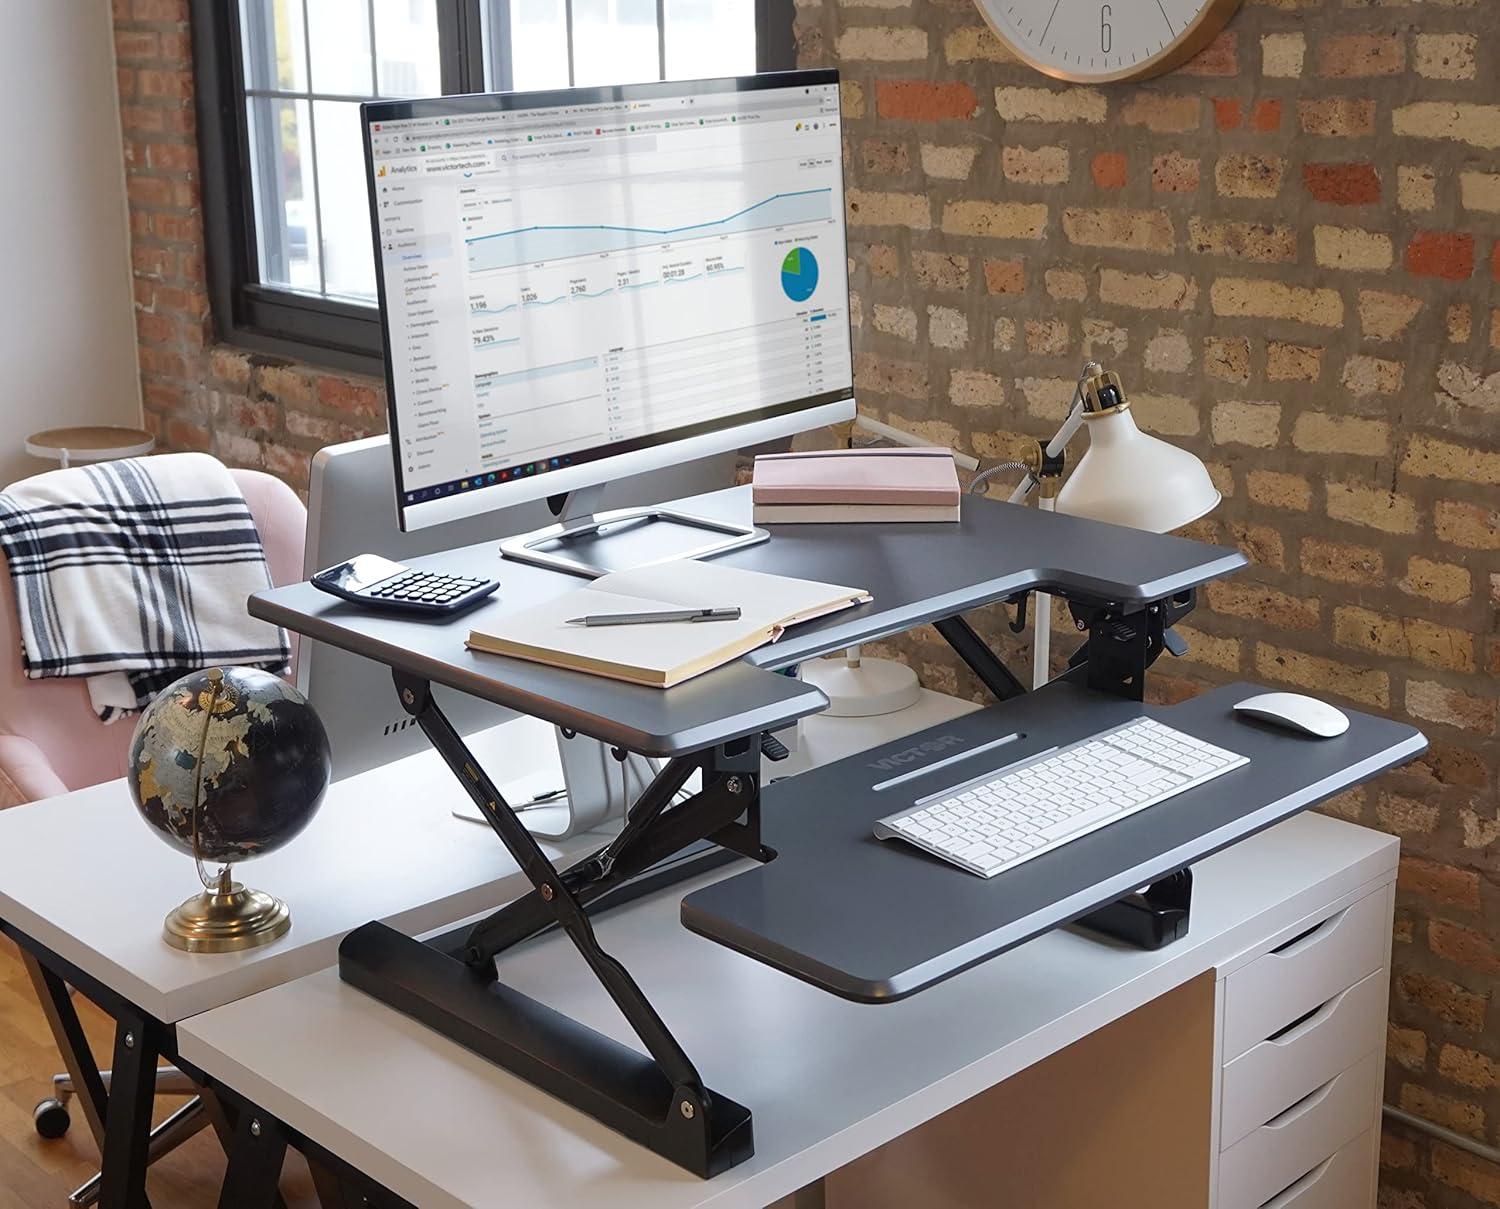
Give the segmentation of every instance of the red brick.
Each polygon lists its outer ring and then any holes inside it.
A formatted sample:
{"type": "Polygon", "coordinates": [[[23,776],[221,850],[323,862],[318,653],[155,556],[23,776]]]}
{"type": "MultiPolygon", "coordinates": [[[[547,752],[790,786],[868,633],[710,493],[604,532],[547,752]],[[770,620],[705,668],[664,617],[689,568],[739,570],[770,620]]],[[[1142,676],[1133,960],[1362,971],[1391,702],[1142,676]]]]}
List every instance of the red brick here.
{"type": "Polygon", "coordinates": [[[117,29],[114,36],[117,60],[142,59],[155,59],[160,53],[160,39],[158,34],[152,31],[117,29]]]}
{"type": "Polygon", "coordinates": [[[1472,234],[1455,232],[1421,231],[1414,236],[1406,249],[1405,266],[1408,271],[1417,276],[1433,276],[1452,281],[1466,280],[1473,273],[1475,252],[1475,240],[1472,234]]]}
{"type": "Polygon", "coordinates": [[[1280,128],[1284,106],[1280,99],[1264,99],[1256,102],[1251,112],[1250,123],[1252,129],[1257,132],[1264,133],[1274,132],[1280,128]]]}
{"type": "Polygon", "coordinates": [[[208,429],[201,425],[190,422],[179,417],[168,417],[165,432],[168,446],[174,450],[207,452],[211,444],[211,435],[208,429]]]}
{"type": "Polygon", "coordinates": [[[201,222],[196,216],[167,213],[159,213],[150,217],[150,225],[153,232],[161,239],[168,242],[181,242],[196,245],[201,244],[202,234],[201,222]]]}
{"type": "Polygon", "coordinates": [[[1476,872],[1418,857],[1403,854],[1399,860],[1398,887],[1439,903],[1477,912],[1480,906],[1479,877],[1476,872]]]}
{"type": "Polygon", "coordinates": [[[1019,294],[1025,291],[1026,278],[1024,263],[1020,261],[1002,260],[985,260],[984,271],[987,292],[993,295],[1019,294]]]}
{"type": "Polygon", "coordinates": [[[172,181],[162,178],[133,175],[126,182],[127,196],[131,205],[140,206],[160,207],[171,205],[173,196],[172,181]]]}
{"type": "Polygon", "coordinates": [[[121,105],[121,119],[122,129],[128,133],[153,133],[161,131],[164,125],[164,111],[158,108],[132,105],[121,105]]]}
{"type": "Polygon", "coordinates": [[[882,81],[877,82],[877,110],[880,116],[891,119],[930,122],[943,120],[970,119],[975,116],[978,106],[976,94],[968,84],[960,82],[937,83],[919,80],[882,81]]]}
{"type": "Polygon", "coordinates": [[[1378,202],[1381,196],[1380,178],[1371,163],[1308,163],[1303,166],[1303,182],[1309,193],[1318,201],[1336,205],[1363,205],[1378,202]]]}
{"type": "Polygon", "coordinates": [[[197,151],[190,143],[156,142],[146,145],[146,160],[152,168],[163,172],[186,173],[197,171],[197,151]]]}
{"type": "Polygon", "coordinates": [[[155,245],[136,242],[132,248],[132,267],[134,272],[144,276],[160,278],[167,277],[173,273],[176,261],[175,255],[171,250],[155,245]]]}
{"type": "Polygon", "coordinates": [[[1429,948],[1436,955],[1478,972],[1490,975],[1500,975],[1500,956],[1492,940],[1482,932],[1443,920],[1435,919],[1429,922],[1428,933],[1429,948]]]}
{"type": "Polygon", "coordinates": [[[143,311],[137,314],[136,319],[138,338],[143,343],[166,343],[175,339],[180,333],[180,323],[174,316],[158,315],[143,311]]]}
{"type": "Polygon", "coordinates": [[[1359,78],[1399,74],[1405,67],[1404,43],[1398,35],[1372,34],[1346,34],[1324,38],[1319,47],[1319,75],[1332,78],[1359,78]]]}
{"type": "Polygon", "coordinates": [[[1099,188],[1110,189],[1122,188],[1127,182],[1127,160],[1124,154],[1116,152],[1101,152],[1094,157],[1091,164],[1091,171],[1094,182],[1099,188]]]}
{"type": "Polygon", "coordinates": [[[191,35],[185,32],[167,33],[160,34],[160,60],[167,65],[185,67],[191,67],[191,35]]]}
{"type": "Polygon", "coordinates": [[[385,405],[377,390],[372,386],[332,376],[324,376],[317,382],[317,398],[321,405],[343,413],[369,419],[377,419],[385,416],[385,405]]]}
{"type": "Polygon", "coordinates": [[[186,23],[188,16],[186,0],[131,0],[131,14],[137,21],[186,23]]]}
{"type": "Polygon", "coordinates": [[[1223,131],[1235,130],[1241,126],[1243,119],[1242,103],[1237,99],[1231,98],[1215,98],[1213,102],[1216,127],[1223,131]]]}
{"type": "Polygon", "coordinates": [[[1237,34],[1232,31],[1223,31],[1206,47],[1178,69],[1181,74],[1211,77],[1237,76],[1239,70],[1237,34]]]}
{"type": "Polygon", "coordinates": [[[144,99],[161,99],[187,101],[193,97],[193,79],[190,72],[179,70],[142,69],[138,74],[139,95],[144,99]]]}

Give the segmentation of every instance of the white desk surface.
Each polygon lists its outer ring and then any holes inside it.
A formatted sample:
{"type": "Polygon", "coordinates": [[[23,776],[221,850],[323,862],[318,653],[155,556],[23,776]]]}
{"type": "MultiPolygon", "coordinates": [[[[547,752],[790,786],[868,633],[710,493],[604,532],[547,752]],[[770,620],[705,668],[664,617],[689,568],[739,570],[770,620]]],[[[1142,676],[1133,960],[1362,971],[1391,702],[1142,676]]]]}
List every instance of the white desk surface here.
{"type": "MultiPolygon", "coordinates": [[[[178,1026],[183,1057],[423,1209],[453,1206],[608,1206],[612,1209],[763,1206],[832,1171],[1337,900],[1395,876],[1396,839],[1323,816],[1302,815],[1198,864],[1192,922],[1188,938],[1152,954],[1066,931],[1053,932],[898,1004],[871,1006],[845,1002],[687,932],[677,922],[682,886],[603,915],[596,924],[603,945],[629,968],[695,1062],[706,1083],[754,1111],[755,1155],[711,1181],[701,1180],[345,984],[331,968],[196,1017],[178,1026]]],[[[565,938],[553,934],[504,957],[500,970],[509,983],[608,1034],[637,1044],[565,938]]]]}
{"type": "MultiPolygon", "coordinates": [[[[433,931],[514,899],[528,884],[490,828],[452,817],[450,808],[465,800],[464,790],[432,750],[333,784],[312,824],[286,848],[235,868],[240,881],[284,898],[292,909],[292,930],[271,945],[237,954],[187,954],[166,946],[160,934],[165,913],[200,887],[191,858],[166,845],[138,815],[123,779],[0,812],[0,916],[161,1021],[170,1023],[328,966],[337,960],[337,945],[348,931],[375,918],[412,933],[433,931]]],[[[545,780],[562,785],[551,725],[523,718],[485,733],[481,758],[502,786],[545,780]]],[[[542,845],[554,859],[598,846],[599,836],[584,835],[559,845],[542,845]]]]}

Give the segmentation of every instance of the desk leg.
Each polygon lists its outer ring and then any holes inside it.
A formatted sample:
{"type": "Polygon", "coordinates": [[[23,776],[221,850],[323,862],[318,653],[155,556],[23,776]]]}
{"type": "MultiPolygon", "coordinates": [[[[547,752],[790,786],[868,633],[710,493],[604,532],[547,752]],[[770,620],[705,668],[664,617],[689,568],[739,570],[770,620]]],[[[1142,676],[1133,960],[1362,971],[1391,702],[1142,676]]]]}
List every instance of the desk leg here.
{"type": "Polygon", "coordinates": [[[108,1097],[98,1068],[65,981],[40,963],[30,950],[22,946],[20,950],[24,966],[30,979],[96,1144],[102,1151],[105,1133],[105,1120],[108,1097]]]}
{"type": "Polygon", "coordinates": [[[118,1016],[110,1090],[108,1095],[101,1169],[100,1209],[138,1209],[149,1204],[145,1189],[157,1060],[161,1052],[154,1025],[137,1015],[126,1013],[118,1016]]]}
{"type": "Polygon", "coordinates": [[[279,1201],[279,1182],[287,1148],[287,1139],[278,1122],[246,1106],[239,1111],[229,1152],[229,1160],[219,1202],[219,1209],[271,1209],[279,1201]]]}

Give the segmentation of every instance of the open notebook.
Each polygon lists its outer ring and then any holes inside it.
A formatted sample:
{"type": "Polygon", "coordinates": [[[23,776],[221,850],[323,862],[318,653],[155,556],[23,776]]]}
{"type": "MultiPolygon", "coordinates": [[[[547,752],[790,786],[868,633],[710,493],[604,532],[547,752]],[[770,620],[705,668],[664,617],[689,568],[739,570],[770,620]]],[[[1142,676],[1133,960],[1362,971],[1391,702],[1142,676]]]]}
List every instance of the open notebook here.
{"type": "Polygon", "coordinates": [[[503,619],[498,632],[471,631],[467,645],[474,649],[577,670],[664,689],[728,662],[778,638],[788,626],[836,612],[872,598],[862,589],[783,577],[704,562],[686,560],[608,574],[567,595],[503,619]],[[566,624],[569,618],[598,614],[731,606],[742,609],[738,621],[660,623],[624,626],[590,627],[566,624]]]}

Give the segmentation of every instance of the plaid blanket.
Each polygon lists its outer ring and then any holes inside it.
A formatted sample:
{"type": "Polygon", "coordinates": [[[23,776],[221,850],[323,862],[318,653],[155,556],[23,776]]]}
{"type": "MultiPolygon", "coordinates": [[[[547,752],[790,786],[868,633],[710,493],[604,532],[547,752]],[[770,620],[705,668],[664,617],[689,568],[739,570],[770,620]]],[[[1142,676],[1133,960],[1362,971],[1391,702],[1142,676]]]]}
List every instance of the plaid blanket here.
{"type": "Polygon", "coordinates": [[[249,509],[232,477],[219,461],[205,454],[182,453],[63,469],[22,480],[0,494],[0,546],[8,561],[17,599],[24,673],[29,678],[86,676],[95,710],[106,723],[142,707],[171,682],[190,671],[225,662],[283,672],[289,664],[290,649],[283,631],[246,614],[247,596],[271,585],[263,549],[249,509]]]}

